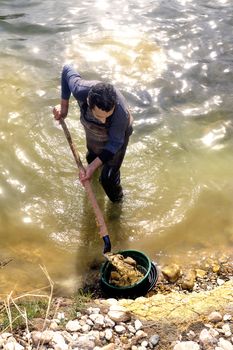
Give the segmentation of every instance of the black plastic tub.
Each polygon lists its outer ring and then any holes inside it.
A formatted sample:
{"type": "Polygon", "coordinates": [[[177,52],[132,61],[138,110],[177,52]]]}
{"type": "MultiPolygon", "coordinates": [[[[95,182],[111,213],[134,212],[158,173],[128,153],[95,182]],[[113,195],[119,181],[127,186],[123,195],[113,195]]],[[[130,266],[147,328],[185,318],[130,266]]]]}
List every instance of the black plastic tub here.
{"type": "Polygon", "coordinates": [[[152,290],[156,283],[158,278],[158,272],[157,268],[144,253],[134,250],[124,250],[124,251],[117,252],[125,257],[131,257],[136,261],[138,270],[144,274],[144,277],[136,283],[130,286],[122,287],[115,286],[109,283],[110,275],[113,267],[109,261],[105,262],[101,269],[101,282],[100,280],[102,290],[108,297],[127,298],[134,298],[145,295],[147,293],[152,290]]]}

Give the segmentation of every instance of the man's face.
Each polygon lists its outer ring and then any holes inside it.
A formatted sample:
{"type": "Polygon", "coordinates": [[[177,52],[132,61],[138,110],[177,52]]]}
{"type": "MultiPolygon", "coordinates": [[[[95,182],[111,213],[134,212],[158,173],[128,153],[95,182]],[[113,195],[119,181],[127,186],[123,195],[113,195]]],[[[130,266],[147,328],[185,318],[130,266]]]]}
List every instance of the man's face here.
{"type": "Polygon", "coordinates": [[[114,111],[114,108],[116,107],[111,108],[113,109],[107,112],[100,109],[96,106],[91,110],[91,111],[94,117],[100,121],[100,122],[105,123],[106,123],[106,119],[112,115],[114,111]]]}

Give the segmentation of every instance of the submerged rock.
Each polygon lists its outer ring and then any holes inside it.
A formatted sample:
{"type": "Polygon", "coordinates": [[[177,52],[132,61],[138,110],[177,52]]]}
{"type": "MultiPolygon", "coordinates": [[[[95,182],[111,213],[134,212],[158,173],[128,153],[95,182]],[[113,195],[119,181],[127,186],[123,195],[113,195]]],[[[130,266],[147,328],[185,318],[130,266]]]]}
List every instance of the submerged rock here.
{"type": "Polygon", "coordinates": [[[189,291],[193,290],[194,284],[195,284],[196,276],[196,271],[192,270],[191,271],[187,271],[182,279],[181,286],[182,284],[182,289],[189,290],[189,291]]]}
{"type": "Polygon", "coordinates": [[[181,271],[179,265],[175,264],[165,266],[162,270],[162,272],[164,276],[168,281],[173,283],[177,281],[181,274],[181,271]]]}

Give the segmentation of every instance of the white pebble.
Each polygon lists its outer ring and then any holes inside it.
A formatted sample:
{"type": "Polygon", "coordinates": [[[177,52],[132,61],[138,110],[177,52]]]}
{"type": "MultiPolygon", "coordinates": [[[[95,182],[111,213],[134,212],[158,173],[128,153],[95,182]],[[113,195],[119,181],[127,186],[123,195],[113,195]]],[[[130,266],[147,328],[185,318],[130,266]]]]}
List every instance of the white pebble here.
{"type": "Polygon", "coordinates": [[[64,312],[58,312],[57,317],[58,320],[62,320],[65,319],[65,315],[64,312]]]}
{"type": "Polygon", "coordinates": [[[137,319],[136,321],[135,319],[134,326],[136,330],[137,331],[141,329],[143,325],[140,320],[137,319]]]}
{"type": "Polygon", "coordinates": [[[109,344],[102,347],[101,350],[114,350],[115,348],[115,344],[113,343],[109,343],[109,344]]]}
{"type": "Polygon", "coordinates": [[[93,326],[94,324],[92,320],[88,319],[87,318],[86,324],[90,325],[88,326],[93,326]]]}
{"type": "Polygon", "coordinates": [[[82,332],[85,333],[90,331],[91,330],[91,326],[87,324],[86,324],[82,326],[82,332]]]}
{"type": "Polygon", "coordinates": [[[210,322],[215,323],[222,321],[222,315],[218,312],[215,311],[213,312],[210,314],[209,313],[208,319],[210,322]]]}
{"type": "Polygon", "coordinates": [[[88,333],[89,338],[93,338],[91,340],[99,341],[100,337],[99,331],[95,330],[93,330],[88,333]]]}
{"type": "Polygon", "coordinates": [[[104,331],[100,331],[99,333],[100,339],[104,339],[105,337],[105,332],[104,331]]]}
{"type": "Polygon", "coordinates": [[[131,318],[130,314],[128,312],[122,311],[109,311],[108,313],[108,317],[115,322],[126,322],[130,320],[131,318]]]}
{"type": "Polygon", "coordinates": [[[90,340],[89,336],[87,335],[82,335],[77,339],[76,344],[77,349],[92,349],[96,346],[95,345],[94,341],[90,340]]]}
{"type": "Polygon", "coordinates": [[[117,311],[126,312],[127,310],[125,307],[117,304],[113,304],[115,305],[111,305],[109,308],[109,311],[117,311]]]}
{"type": "Polygon", "coordinates": [[[100,313],[100,309],[98,308],[91,307],[87,309],[87,311],[89,315],[94,314],[99,314],[100,313]]]}
{"type": "Polygon", "coordinates": [[[148,346],[148,342],[147,341],[143,341],[141,344],[141,346],[142,346],[146,348],[148,346]]]}
{"type": "Polygon", "coordinates": [[[7,332],[3,333],[2,332],[1,337],[2,339],[6,339],[12,336],[12,334],[7,332]]]}
{"type": "Polygon", "coordinates": [[[147,337],[147,333],[143,332],[145,331],[139,330],[138,330],[135,335],[137,335],[135,336],[139,339],[147,337]]]}
{"type": "Polygon", "coordinates": [[[206,345],[213,344],[215,339],[213,337],[209,332],[207,329],[203,329],[200,334],[199,338],[201,343],[204,345],[206,345]]]}
{"type": "Polygon", "coordinates": [[[14,342],[10,342],[8,343],[4,346],[4,350],[24,350],[24,347],[19,344],[20,343],[14,342]]]}
{"type": "Polygon", "coordinates": [[[125,327],[121,325],[116,325],[118,326],[114,326],[116,327],[114,328],[117,333],[121,334],[125,332],[126,330],[126,328],[125,327]]]}
{"type": "Polygon", "coordinates": [[[222,279],[218,278],[217,280],[217,284],[220,286],[224,284],[226,282],[222,279]]]}
{"type": "Polygon", "coordinates": [[[129,326],[127,327],[129,332],[133,334],[137,333],[136,332],[135,328],[131,325],[127,325],[129,326]]]}
{"type": "Polygon", "coordinates": [[[214,328],[210,328],[209,331],[210,335],[215,338],[217,338],[219,336],[219,332],[215,329],[214,328]]]}
{"type": "Polygon", "coordinates": [[[60,333],[56,332],[55,333],[53,337],[52,342],[56,344],[59,348],[61,350],[68,350],[68,346],[65,341],[63,336],[60,333]]]}
{"type": "Polygon", "coordinates": [[[57,331],[59,327],[57,323],[58,322],[52,321],[49,326],[49,329],[53,331],[57,331]]]}
{"type": "Polygon", "coordinates": [[[106,340],[110,341],[112,339],[113,335],[113,333],[111,329],[106,329],[105,332],[105,336],[106,340]]]}
{"type": "Polygon", "coordinates": [[[225,338],[220,338],[218,344],[218,346],[224,350],[233,350],[233,346],[230,341],[223,339],[225,338]]]}
{"type": "Polygon", "coordinates": [[[110,305],[117,305],[118,303],[117,299],[111,298],[107,299],[106,302],[110,305]]]}
{"type": "Polygon", "coordinates": [[[226,314],[223,316],[223,320],[226,321],[231,321],[232,320],[232,316],[230,314],[226,314]]]}
{"type": "Polygon", "coordinates": [[[115,326],[115,322],[114,321],[109,318],[111,317],[105,316],[104,322],[105,322],[106,327],[113,328],[115,326]]]}
{"type": "Polygon", "coordinates": [[[184,342],[180,342],[175,345],[173,350],[200,350],[200,346],[196,343],[192,341],[188,341],[184,342]]]}
{"type": "Polygon", "coordinates": [[[73,320],[75,321],[70,320],[66,325],[66,330],[70,332],[75,332],[81,330],[81,327],[78,320],[73,320]]]}
{"type": "Polygon", "coordinates": [[[224,324],[222,327],[223,330],[226,337],[230,337],[232,334],[230,327],[228,324],[224,324]]]}
{"type": "Polygon", "coordinates": [[[47,330],[48,331],[41,332],[37,331],[33,331],[31,334],[32,338],[34,344],[37,345],[40,343],[47,344],[51,341],[54,336],[55,333],[53,331],[47,330]]]}

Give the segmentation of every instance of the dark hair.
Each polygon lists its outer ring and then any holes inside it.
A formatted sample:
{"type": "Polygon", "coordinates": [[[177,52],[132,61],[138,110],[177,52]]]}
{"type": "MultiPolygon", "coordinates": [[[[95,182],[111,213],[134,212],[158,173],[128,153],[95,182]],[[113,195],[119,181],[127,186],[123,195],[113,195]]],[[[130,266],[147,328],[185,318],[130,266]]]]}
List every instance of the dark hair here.
{"type": "Polygon", "coordinates": [[[114,88],[111,84],[105,83],[97,83],[96,85],[92,86],[90,90],[88,95],[89,105],[90,109],[94,109],[95,105],[96,106],[100,109],[108,113],[111,109],[112,110],[116,103],[116,92],[114,88]]]}

